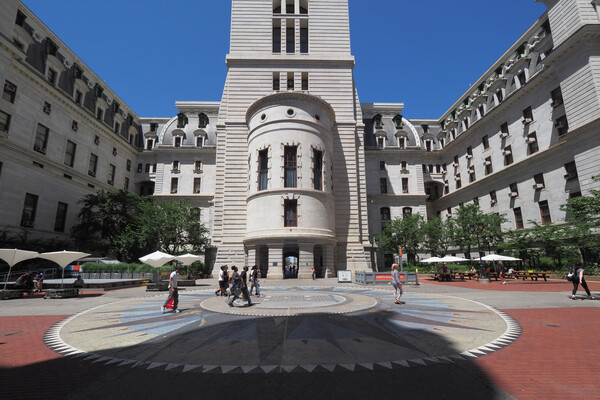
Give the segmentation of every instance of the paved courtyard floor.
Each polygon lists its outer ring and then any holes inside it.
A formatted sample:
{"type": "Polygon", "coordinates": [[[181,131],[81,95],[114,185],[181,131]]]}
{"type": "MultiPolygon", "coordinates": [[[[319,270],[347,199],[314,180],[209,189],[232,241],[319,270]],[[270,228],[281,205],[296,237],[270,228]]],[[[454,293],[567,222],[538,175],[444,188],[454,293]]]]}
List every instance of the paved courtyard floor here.
{"type": "MultiPolygon", "coordinates": [[[[403,304],[394,304],[392,287],[387,285],[363,286],[324,279],[306,280],[262,281],[262,297],[252,296],[252,307],[239,300],[230,308],[224,297],[215,297],[216,282],[202,280],[180,292],[180,313],[160,312],[167,293],[147,292],[142,288],[84,292],[79,298],[59,299],[25,298],[0,302],[0,398],[59,399],[149,399],[166,397],[214,399],[231,396],[265,399],[362,399],[369,398],[554,399],[600,399],[600,383],[597,378],[600,365],[600,301],[590,301],[581,292],[578,301],[570,300],[571,284],[565,281],[492,283],[485,285],[473,281],[442,283],[426,280],[418,286],[404,285],[403,304]]],[[[590,288],[598,298],[600,282],[589,282],[590,288]]]]}

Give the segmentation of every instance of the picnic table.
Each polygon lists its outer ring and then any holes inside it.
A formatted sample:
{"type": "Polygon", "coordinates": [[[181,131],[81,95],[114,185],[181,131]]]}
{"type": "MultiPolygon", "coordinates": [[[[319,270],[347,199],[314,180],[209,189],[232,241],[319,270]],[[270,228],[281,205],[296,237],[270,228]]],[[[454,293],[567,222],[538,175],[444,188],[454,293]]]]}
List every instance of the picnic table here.
{"type": "Polygon", "coordinates": [[[547,281],[548,274],[544,272],[538,272],[518,271],[514,271],[511,275],[515,277],[517,279],[527,280],[527,278],[530,278],[533,282],[533,280],[537,281],[539,277],[540,278],[543,278],[545,282],[546,281],[547,281]]]}

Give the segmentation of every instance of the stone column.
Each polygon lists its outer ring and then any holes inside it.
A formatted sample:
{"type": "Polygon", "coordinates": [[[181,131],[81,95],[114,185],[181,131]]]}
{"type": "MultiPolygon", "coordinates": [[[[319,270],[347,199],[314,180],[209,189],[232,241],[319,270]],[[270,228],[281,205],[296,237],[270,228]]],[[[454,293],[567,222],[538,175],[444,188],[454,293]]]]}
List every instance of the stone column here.
{"type": "Polygon", "coordinates": [[[283,279],[283,244],[276,244],[274,245],[269,245],[268,251],[269,253],[269,259],[267,275],[266,279],[283,279]]]}
{"type": "Polygon", "coordinates": [[[299,262],[298,279],[312,279],[312,268],[314,265],[314,244],[299,244],[299,262]]]}
{"type": "Polygon", "coordinates": [[[324,262],[325,278],[335,277],[334,253],[334,245],[327,245],[323,246],[324,258],[324,262]]]}
{"type": "Polygon", "coordinates": [[[254,266],[252,265],[257,265],[257,256],[256,247],[254,246],[249,246],[247,252],[246,263],[244,264],[250,267],[254,266]]]}

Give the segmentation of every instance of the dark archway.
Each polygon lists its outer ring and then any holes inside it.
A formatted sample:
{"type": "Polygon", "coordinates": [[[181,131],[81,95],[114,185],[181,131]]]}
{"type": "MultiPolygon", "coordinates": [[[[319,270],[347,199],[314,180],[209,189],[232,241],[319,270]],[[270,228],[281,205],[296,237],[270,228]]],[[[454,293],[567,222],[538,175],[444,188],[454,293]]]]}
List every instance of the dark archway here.
{"type": "Polygon", "coordinates": [[[298,277],[299,255],[299,250],[296,248],[285,248],[283,254],[283,269],[284,279],[293,279],[298,277]]]}

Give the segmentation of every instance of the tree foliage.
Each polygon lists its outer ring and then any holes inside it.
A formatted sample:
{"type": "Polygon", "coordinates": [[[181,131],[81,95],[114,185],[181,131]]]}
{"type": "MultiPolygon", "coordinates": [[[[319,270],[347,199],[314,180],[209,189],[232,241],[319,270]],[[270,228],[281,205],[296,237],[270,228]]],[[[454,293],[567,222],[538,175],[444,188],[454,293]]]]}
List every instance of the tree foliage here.
{"type": "Polygon", "coordinates": [[[207,241],[207,230],[199,221],[197,211],[181,202],[153,202],[150,197],[143,197],[124,190],[102,191],[86,196],[79,201],[81,208],[78,215],[80,222],[72,229],[72,235],[80,249],[93,253],[112,254],[122,261],[131,262],[136,261],[142,256],[159,249],[176,255],[183,250],[201,252],[207,241]]]}
{"type": "Polygon", "coordinates": [[[401,246],[404,252],[408,253],[409,259],[413,259],[419,248],[424,236],[422,227],[423,217],[418,214],[404,214],[402,218],[396,218],[386,223],[382,233],[375,236],[375,240],[380,249],[387,253],[398,253],[398,246],[401,246]]]}

